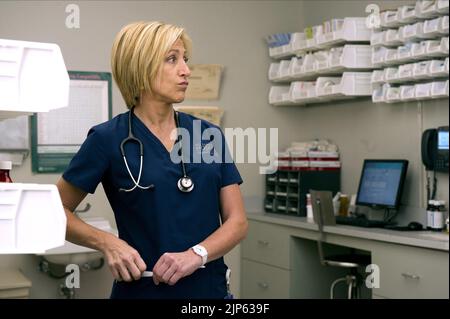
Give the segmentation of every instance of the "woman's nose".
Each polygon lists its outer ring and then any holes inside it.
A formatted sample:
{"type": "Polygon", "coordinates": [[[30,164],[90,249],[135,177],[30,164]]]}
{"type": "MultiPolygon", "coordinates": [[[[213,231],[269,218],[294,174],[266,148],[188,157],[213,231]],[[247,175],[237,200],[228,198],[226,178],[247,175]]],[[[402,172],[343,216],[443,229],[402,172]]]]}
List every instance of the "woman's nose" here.
{"type": "Polygon", "coordinates": [[[184,77],[188,77],[192,74],[191,73],[190,69],[186,62],[183,61],[183,63],[180,69],[180,75],[184,77]]]}

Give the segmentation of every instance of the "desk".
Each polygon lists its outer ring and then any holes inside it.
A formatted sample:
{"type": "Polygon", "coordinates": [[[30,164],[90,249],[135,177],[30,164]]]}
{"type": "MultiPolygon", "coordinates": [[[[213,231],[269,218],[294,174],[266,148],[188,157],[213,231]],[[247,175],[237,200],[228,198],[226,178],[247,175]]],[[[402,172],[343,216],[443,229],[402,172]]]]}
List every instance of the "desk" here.
{"type": "MultiPolygon", "coordinates": [[[[249,225],[249,234],[242,244],[241,298],[329,298],[329,288],[333,280],[346,274],[348,270],[322,266],[319,261],[316,241],[319,234],[317,225],[303,217],[290,216],[262,213],[248,213],[249,225]]],[[[341,225],[324,227],[326,252],[341,253],[351,248],[371,255],[371,262],[380,268],[380,287],[369,290],[368,298],[449,298],[449,238],[447,234],[428,231],[406,232],[341,225]]]]}

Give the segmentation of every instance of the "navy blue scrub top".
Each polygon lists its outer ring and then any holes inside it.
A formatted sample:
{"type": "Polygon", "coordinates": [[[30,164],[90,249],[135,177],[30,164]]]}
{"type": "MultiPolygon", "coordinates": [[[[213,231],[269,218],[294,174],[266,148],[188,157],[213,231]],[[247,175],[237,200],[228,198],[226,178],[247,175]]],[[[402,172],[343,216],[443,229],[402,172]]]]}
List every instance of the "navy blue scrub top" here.
{"type": "MultiPolygon", "coordinates": [[[[192,144],[193,132],[193,121],[199,119],[179,111],[179,121],[180,127],[187,129],[191,137],[191,163],[186,163],[187,175],[191,177],[195,185],[191,193],[183,193],[177,188],[177,183],[182,174],[181,164],[175,164],[171,161],[170,154],[160,140],[133,114],[132,127],[134,135],[142,141],[144,149],[144,160],[140,185],[144,186],[155,184],[154,188],[150,190],[135,189],[131,192],[119,192],[120,188],[130,188],[134,185],[128,173],[120,152],[120,142],[128,136],[128,121],[129,111],[117,116],[109,121],[93,127],[89,132],[87,138],[63,175],[64,180],[87,192],[94,193],[97,185],[101,182],[114,213],[119,233],[119,237],[137,250],[147,265],[147,270],[151,270],[161,255],[167,252],[182,252],[201,242],[220,227],[220,189],[228,185],[242,183],[241,177],[234,163],[193,163],[192,158],[194,151],[200,151],[201,147],[192,144]]],[[[133,282],[114,282],[111,297],[117,298],[223,298],[227,295],[225,274],[227,269],[222,257],[206,264],[205,268],[198,269],[191,275],[181,279],[173,286],[165,284],[154,285],[152,278],[145,277],[133,282]]],[[[136,180],[138,175],[140,162],[138,145],[134,143],[127,143],[125,148],[128,164],[136,180]]],[[[222,143],[221,158],[228,151],[223,133],[221,133],[222,143]]],[[[216,126],[201,119],[201,131],[216,126]]],[[[212,139],[201,142],[202,147],[212,139]]]]}

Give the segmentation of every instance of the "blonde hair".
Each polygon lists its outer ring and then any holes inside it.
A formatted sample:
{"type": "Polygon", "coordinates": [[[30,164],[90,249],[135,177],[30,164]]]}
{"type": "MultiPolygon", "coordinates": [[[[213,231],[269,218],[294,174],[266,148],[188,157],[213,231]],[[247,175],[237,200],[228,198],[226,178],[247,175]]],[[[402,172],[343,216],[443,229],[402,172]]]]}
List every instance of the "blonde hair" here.
{"type": "Polygon", "coordinates": [[[142,91],[151,92],[151,84],[155,79],[161,67],[165,56],[175,42],[179,39],[183,41],[186,51],[187,58],[191,56],[192,44],[191,40],[183,28],[173,25],[156,21],[154,22],[137,22],[126,25],[116,36],[112,49],[111,56],[111,66],[113,76],[129,109],[137,104],[142,91]]]}

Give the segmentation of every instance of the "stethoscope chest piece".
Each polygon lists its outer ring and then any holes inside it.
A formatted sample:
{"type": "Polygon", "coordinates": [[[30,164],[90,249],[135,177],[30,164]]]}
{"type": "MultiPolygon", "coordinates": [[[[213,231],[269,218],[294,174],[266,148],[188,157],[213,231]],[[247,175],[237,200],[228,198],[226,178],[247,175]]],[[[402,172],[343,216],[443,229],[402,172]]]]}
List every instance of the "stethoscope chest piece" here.
{"type": "Polygon", "coordinates": [[[180,191],[185,192],[190,192],[193,190],[194,186],[194,184],[191,178],[187,176],[184,176],[179,179],[177,184],[180,191]]]}

